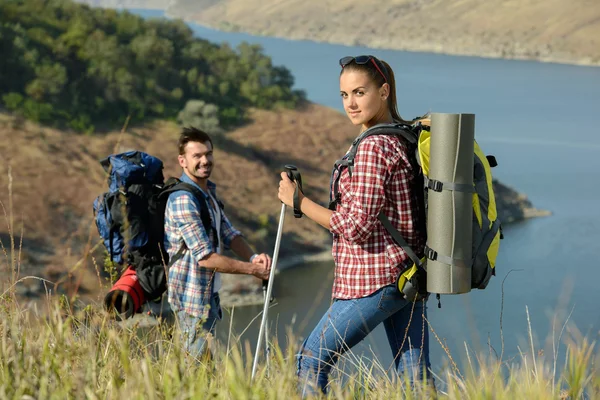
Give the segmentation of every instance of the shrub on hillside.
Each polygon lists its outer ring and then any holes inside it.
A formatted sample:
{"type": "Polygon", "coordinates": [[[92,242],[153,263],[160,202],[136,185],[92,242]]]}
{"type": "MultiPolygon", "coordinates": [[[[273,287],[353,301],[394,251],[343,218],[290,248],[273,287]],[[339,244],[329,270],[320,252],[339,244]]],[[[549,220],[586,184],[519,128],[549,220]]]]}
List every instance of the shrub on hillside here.
{"type": "Polygon", "coordinates": [[[217,106],[206,102],[202,100],[189,100],[184,107],[179,113],[177,118],[177,122],[184,127],[194,127],[205,131],[210,134],[218,134],[223,132],[219,120],[219,110],[217,106]]]}

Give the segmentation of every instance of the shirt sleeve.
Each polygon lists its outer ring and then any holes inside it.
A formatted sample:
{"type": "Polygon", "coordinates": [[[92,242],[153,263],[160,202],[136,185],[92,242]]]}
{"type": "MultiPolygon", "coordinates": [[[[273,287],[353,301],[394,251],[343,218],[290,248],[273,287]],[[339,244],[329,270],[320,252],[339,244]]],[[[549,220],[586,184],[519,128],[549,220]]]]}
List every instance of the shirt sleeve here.
{"type": "Polygon", "coordinates": [[[222,238],[225,251],[230,249],[231,241],[237,236],[242,236],[242,233],[233,227],[230,221],[227,217],[223,211],[222,216],[221,226],[222,238]]]}
{"type": "Polygon", "coordinates": [[[350,184],[350,202],[347,211],[334,211],[330,218],[330,232],[339,235],[351,243],[363,243],[369,238],[378,219],[377,218],[385,203],[385,185],[388,175],[388,162],[384,151],[379,141],[368,138],[361,143],[356,153],[353,172],[350,184]]]}
{"type": "Polygon", "coordinates": [[[173,223],[180,231],[185,244],[191,252],[193,257],[197,263],[213,252],[209,237],[203,225],[198,207],[191,197],[193,195],[183,192],[168,201],[167,207],[169,208],[169,213],[173,223]]]}

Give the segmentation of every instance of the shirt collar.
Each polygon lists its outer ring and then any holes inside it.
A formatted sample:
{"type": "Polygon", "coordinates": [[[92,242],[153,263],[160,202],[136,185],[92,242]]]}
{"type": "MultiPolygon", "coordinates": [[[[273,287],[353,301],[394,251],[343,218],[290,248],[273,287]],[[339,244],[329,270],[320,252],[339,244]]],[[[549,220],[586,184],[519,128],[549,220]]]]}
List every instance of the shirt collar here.
{"type": "MultiPolygon", "coordinates": [[[[193,185],[200,189],[203,193],[205,191],[195,182],[184,172],[182,172],[182,175],[180,179],[183,182],[185,182],[193,185]]],[[[208,189],[212,192],[214,193],[216,189],[216,184],[209,180],[208,179],[207,185],[208,189]]]]}

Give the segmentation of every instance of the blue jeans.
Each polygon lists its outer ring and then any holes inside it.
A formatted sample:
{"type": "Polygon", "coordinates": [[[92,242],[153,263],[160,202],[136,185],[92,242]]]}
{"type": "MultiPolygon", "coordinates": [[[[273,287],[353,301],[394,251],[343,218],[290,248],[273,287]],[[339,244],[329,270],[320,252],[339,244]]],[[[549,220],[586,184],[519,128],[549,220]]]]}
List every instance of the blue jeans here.
{"type": "Polygon", "coordinates": [[[345,300],[335,300],[312,332],[304,342],[298,355],[298,368],[299,388],[303,396],[315,393],[315,385],[325,394],[329,374],[338,357],[360,342],[376,327],[383,322],[388,341],[393,355],[397,373],[411,383],[423,379],[424,368],[428,379],[433,383],[430,374],[428,327],[423,325],[426,308],[424,301],[413,303],[406,301],[394,286],[386,286],[364,298],[345,300]]]}
{"type": "Polygon", "coordinates": [[[214,336],[217,320],[222,320],[222,311],[220,305],[220,301],[218,293],[214,293],[211,298],[208,318],[204,320],[198,317],[193,316],[183,311],[176,311],[177,321],[179,328],[181,343],[185,351],[191,356],[198,360],[203,356],[205,351],[209,351],[209,349],[205,349],[206,345],[207,337],[210,334],[214,336]]]}

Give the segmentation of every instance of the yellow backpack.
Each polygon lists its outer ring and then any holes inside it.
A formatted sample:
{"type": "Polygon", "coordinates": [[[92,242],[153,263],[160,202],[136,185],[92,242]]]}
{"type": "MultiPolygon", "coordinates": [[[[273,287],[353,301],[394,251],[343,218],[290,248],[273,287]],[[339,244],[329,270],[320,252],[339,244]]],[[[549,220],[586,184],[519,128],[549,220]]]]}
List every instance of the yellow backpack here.
{"type": "MultiPolygon", "coordinates": [[[[495,197],[492,182],[491,168],[497,165],[494,156],[485,156],[476,141],[474,147],[473,203],[471,289],[485,289],[495,272],[496,260],[502,235],[501,224],[497,217],[495,197]]],[[[353,141],[351,149],[343,158],[335,163],[335,168],[348,168],[348,172],[352,177],[354,159],[359,145],[366,137],[374,135],[386,135],[399,137],[406,141],[414,152],[416,160],[421,169],[425,182],[432,182],[427,179],[429,174],[430,134],[430,120],[421,118],[412,125],[395,123],[391,124],[382,124],[369,128],[353,141]]],[[[398,289],[411,301],[418,300],[427,295],[425,283],[426,279],[426,258],[434,259],[426,251],[424,257],[418,257],[382,212],[377,218],[398,244],[402,247],[413,262],[411,267],[405,269],[399,274],[397,282],[398,289]]],[[[330,208],[335,210],[335,204],[340,199],[336,191],[337,183],[332,182],[333,191],[330,196],[330,208]]],[[[433,185],[426,185],[423,207],[427,208],[427,190],[437,190],[433,185]]]]}
{"type": "MultiPolygon", "coordinates": [[[[473,215],[472,239],[473,243],[472,256],[472,277],[471,288],[476,289],[484,289],[495,272],[496,259],[499,251],[500,241],[502,237],[501,225],[497,213],[495,195],[493,188],[491,168],[498,166],[494,156],[486,156],[475,140],[474,147],[474,167],[473,184],[475,190],[472,197],[473,215]]],[[[424,120],[415,128],[419,130],[418,137],[418,161],[426,178],[429,173],[430,130],[428,125],[423,124],[429,122],[424,120]]]]}

